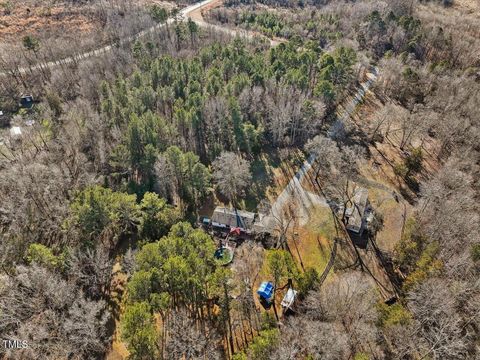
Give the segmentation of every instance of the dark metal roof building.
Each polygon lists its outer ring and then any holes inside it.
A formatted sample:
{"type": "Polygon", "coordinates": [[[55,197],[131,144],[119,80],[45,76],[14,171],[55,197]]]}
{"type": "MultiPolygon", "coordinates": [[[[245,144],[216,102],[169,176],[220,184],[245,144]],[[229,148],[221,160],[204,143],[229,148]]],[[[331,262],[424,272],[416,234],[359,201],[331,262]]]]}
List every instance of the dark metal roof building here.
{"type": "Polygon", "coordinates": [[[235,209],[231,209],[223,207],[217,207],[214,211],[212,218],[212,226],[229,227],[237,227],[244,231],[248,231],[253,229],[253,226],[256,219],[256,214],[251,212],[244,211],[235,209]]]}
{"type": "Polygon", "coordinates": [[[364,188],[357,188],[353,197],[351,206],[346,209],[345,216],[347,220],[346,226],[347,230],[348,230],[361,235],[365,227],[365,215],[366,209],[368,205],[368,190],[364,188]]]}

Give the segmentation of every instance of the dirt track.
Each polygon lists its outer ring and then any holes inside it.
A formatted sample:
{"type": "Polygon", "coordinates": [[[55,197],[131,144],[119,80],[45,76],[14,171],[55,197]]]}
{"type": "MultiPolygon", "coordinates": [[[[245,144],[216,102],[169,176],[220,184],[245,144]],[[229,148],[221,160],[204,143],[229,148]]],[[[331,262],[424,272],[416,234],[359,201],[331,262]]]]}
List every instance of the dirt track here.
{"type": "MultiPolygon", "coordinates": [[[[89,58],[101,55],[111,51],[117,44],[110,44],[91,51],[73,55],[69,57],[48,62],[40,63],[30,67],[20,67],[4,72],[0,72],[0,77],[10,74],[26,74],[30,72],[38,71],[46,68],[50,69],[58,67],[62,65],[79,62],[89,58]]],[[[124,38],[119,41],[120,45],[126,44],[143,37],[156,31],[175,21],[174,18],[169,18],[166,23],[158,24],[142,31],[135,35],[124,38]]],[[[186,18],[190,17],[190,13],[200,9],[218,0],[204,0],[204,1],[191,5],[181,10],[179,13],[179,18],[186,18]]],[[[199,25],[203,25],[206,24],[200,21],[199,25]]]]}

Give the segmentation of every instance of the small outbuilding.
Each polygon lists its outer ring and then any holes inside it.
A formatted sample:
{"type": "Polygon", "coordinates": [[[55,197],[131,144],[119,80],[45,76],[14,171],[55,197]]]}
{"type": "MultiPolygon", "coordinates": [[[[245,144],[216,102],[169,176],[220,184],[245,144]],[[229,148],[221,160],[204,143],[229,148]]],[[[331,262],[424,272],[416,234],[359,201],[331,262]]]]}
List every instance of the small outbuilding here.
{"type": "Polygon", "coordinates": [[[284,311],[290,309],[294,302],[297,294],[297,291],[292,289],[293,288],[289,288],[283,299],[281,303],[281,305],[284,309],[284,311]]]}
{"type": "Polygon", "coordinates": [[[260,297],[262,299],[267,302],[270,302],[273,296],[274,287],[272,283],[270,282],[262,282],[260,286],[257,291],[257,293],[260,297]]]}
{"type": "Polygon", "coordinates": [[[1,109],[0,112],[0,127],[4,127],[8,125],[8,120],[3,111],[1,109]]]}
{"type": "Polygon", "coordinates": [[[34,104],[34,100],[32,95],[22,95],[20,99],[20,106],[23,108],[27,109],[31,109],[32,108],[34,104]]]}

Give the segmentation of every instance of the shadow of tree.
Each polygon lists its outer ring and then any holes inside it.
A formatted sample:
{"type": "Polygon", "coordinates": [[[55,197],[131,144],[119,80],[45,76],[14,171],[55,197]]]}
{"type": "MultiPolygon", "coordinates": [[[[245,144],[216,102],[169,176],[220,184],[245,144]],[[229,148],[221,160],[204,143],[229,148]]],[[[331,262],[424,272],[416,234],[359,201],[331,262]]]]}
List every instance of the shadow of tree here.
{"type": "Polygon", "coordinates": [[[251,185],[247,191],[244,203],[246,210],[252,211],[256,211],[257,207],[261,200],[266,199],[266,192],[268,187],[273,184],[273,174],[270,168],[276,161],[275,156],[264,156],[255,158],[251,164],[252,180],[251,185]]]}

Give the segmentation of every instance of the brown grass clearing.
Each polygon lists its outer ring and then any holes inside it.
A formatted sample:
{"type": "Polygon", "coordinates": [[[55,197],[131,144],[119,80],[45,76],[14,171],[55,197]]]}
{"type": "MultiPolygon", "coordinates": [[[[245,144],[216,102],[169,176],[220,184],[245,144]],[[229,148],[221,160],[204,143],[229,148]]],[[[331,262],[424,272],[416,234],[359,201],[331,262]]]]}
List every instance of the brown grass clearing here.
{"type": "Polygon", "coordinates": [[[110,299],[115,304],[113,309],[114,323],[114,332],[112,338],[111,348],[107,352],[105,358],[107,360],[122,360],[128,358],[129,354],[125,344],[121,339],[121,334],[120,317],[124,310],[124,303],[127,280],[127,275],[122,272],[120,258],[118,258],[112,269],[112,278],[110,288],[110,299]]]}
{"type": "Polygon", "coordinates": [[[469,13],[476,13],[480,12],[480,1],[478,0],[455,0],[453,6],[453,7],[458,9],[462,11],[465,11],[469,13]]]}
{"type": "Polygon", "coordinates": [[[93,7],[90,5],[74,6],[62,3],[54,4],[50,4],[47,2],[33,2],[23,1],[15,2],[9,1],[12,5],[10,15],[4,8],[8,1],[6,0],[0,0],[0,36],[3,41],[15,40],[27,35],[35,35],[40,32],[65,31],[73,31],[78,37],[78,33],[87,34],[100,27],[100,23],[94,18],[93,7]]]}
{"type": "MultiPolygon", "coordinates": [[[[100,19],[102,8],[96,4],[74,4],[63,1],[54,2],[45,0],[34,1],[30,0],[0,0],[0,42],[11,43],[19,43],[23,37],[28,35],[39,36],[43,35],[56,38],[77,39],[101,34],[105,30],[100,19]]],[[[111,3],[113,7],[105,11],[110,11],[114,10],[128,15],[132,8],[143,9],[155,4],[171,10],[177,6],[172,2],[153,0],[141,0],[138,1],[111,3]]]]}
{"type": "Polygon", "coordinates": [[[310,221],[304,227],[299,227],[289,236],[288,245],[297,264],[300,270],[302,264],[305,269],[309,268],[313,268],[317,270],[320,275],[323,272],[330,257],[331,248],[335,234],[335,227],[331,212],[329,208],[316,207],[311,214],[310,221]]]}

